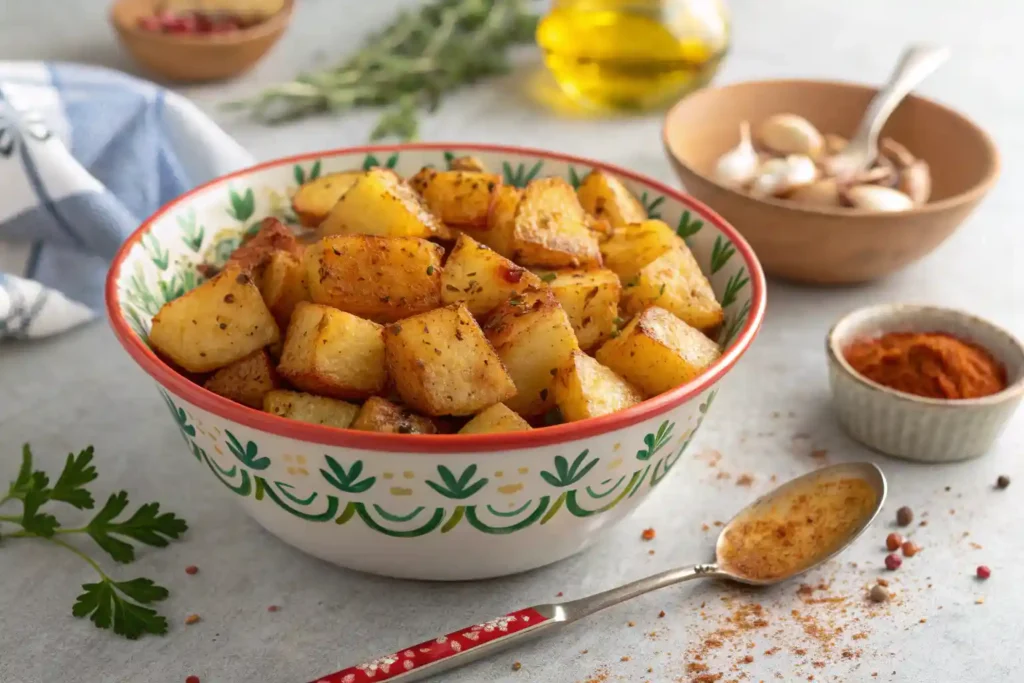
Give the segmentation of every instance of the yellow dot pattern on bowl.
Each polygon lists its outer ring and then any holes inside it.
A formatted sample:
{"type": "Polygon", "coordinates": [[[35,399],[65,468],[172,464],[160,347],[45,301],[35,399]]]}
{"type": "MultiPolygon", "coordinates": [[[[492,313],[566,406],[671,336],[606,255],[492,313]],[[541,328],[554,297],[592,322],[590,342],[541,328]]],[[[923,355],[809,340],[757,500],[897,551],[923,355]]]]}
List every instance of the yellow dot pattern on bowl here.
{"type": "Polygon", "coordinates": [[[390,472],[385,472],[382,474],[382,478],[386,480],[390,480],[394,478],[394,474],[390,472]]]}
{"type": "Polygon", "coordinates": [[[307,476],[309,473],[304,465],[308,462],[304,455],[300,455],[284,454],[284,461],[289,464],[286,468],[287,473],[296,476],[307,476]]]}
{"type": "Polygon", "coordinates": [[[408,496],[412,495],[413,491],[409,488],[399,487],[395,486],[390,488],[390,494],[394,496],[408,496]]]}
{"type": "Polygon", "coordinates": [[[413,479],[415,476],[414,472],[410,471],[404,471],[402,476],[406,479],[413,479]]]}
{"type": "Polygon", "coordinates": [[[499,471],[496,471],[494,475],[496,478],[500,478],[503,477],[503,471],[499,471]]]}
{"type": "Polygon", "coordinates": [[[512,495],[522,490],[524,485],[520,482],[521,483],[510,484],[501,486],[497,488],[498,492],[505,495],[512,495]]]}
{"type": "Polygon", "coordinates": [[[621,466],[624,460],[620,457],[615,459],[609,463],[607,469],[610,470],[614,470],[621,466]]]}
{"type": "Polygon", "coordinates": [[[529,470],[528,469],[527,467],[522,467],[518,468],[518,473],[523,475],[527,474],[529,470]]]}
{"type": "Polygon", "coordinates": [[[617,451],[620,450],[622,445],[621,442],[616,442],[613,446],[613,451],[617,451]]]}

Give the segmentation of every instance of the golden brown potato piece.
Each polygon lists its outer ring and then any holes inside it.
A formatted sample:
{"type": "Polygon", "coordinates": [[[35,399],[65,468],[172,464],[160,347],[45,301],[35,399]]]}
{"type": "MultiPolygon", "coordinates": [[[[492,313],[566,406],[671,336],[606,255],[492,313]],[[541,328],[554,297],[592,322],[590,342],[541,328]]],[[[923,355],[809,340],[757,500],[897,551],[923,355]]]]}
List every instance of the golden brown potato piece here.
{"type": "Polygon", "coordinates": [[[440,171],[430,168],[424,168],[410,179],[409,183],[423,198],[430,209],[445,225],[457,227],[486,228],[491,203],[496,190],[501,184],[501,177],[494,174],[458,170],[440,171]]]}
{"type": "Polygon", "coordinates": [[[298,189],[292,199],[292,208],[302,224],[309,227],[316,227],[325,219],[341,197],[348,191],[363,174],[363,171],[355,170],[328,174],[302,184],[298,189]]]}
{"type": "Polygon", "coordinates": [[[688,324],[711,336],[720,326],[724,318],[723,309],[716,299],[710,284],[701,271],[694,257],[684,243],[667,251],[643,268],[631,279],[626,281],[622,294],[622,305],[628,315],[633,316],[651,305],[666,309],[688,324]]]}
{"type": "Polygon", "coordinates": [[[496,433],[532,430],[531,426],[520,416],[502,403],[498,403],[480,412],[460,429],[459,434],[496,433]]]}
{"type": "Polygon", "coordinates": [[[659,220],[648,220],[642,222],[615,229],[608,238],[600,247],[604,261],[605,267],[613,271],[625,282],[634,277],[640,269],[650,263],[670,249],[686,244],[668,225],[659,220]]]}
{"type": "Polygon", "coordinates": [[[515,393],[515,386],[507,371],[467,308],[461,303],[404,319],[385,328],[388,370],[397,391],[404,402],[414,409],[429,416],[448,415],[471,415],[486,407],[509,398],[515,393]]]}
{"type": "Polygon", "coordinates": [[[350,427],[360,410],[359,406],[340,400],[293,391],[275,390],[265,395],[263,406],[263,411],[299,421],[330,426],[344,429],[350,427]]]}
{"type": "Polygon", "coordinates": [[[379,322],[390,322],[436,308],[441,304],[440,284],[443,249],[438,245],[416,238],[387,238],[363,235],[351,235],[326,238],[307,248],[305,264],[310,295],[313,302],[331,306],[379,322]]]}
{"type": "Polygon", "coordinates": [[[488,312],[510,296],[531,287],[538,288],[542,285],[541,280],[534,274],[473,239],[466,234],[461,234],[447,258],[441,280],[441,293],[444,304],[464,302],[472,314],[478,316],[488,312]]]}
{"type": "Polygon", "coordinates": [[[293,311],[298,302],[310,300],[305,271],[300,260],[287,252],[277,251],[272,253],[259,278],[258,286],[269,309],[274,316],[280,329],[286,329],[293,311]]]}
{"type": "Polygon", "coordinates": [[[516,208],[511,248],[513,260],[524,265],[554,268],[589,266],[601,266],[601,256],[597,238],[587,226],[587,217],[571,186],[562,178],[542,178],[530,182],[525,189],[521,200],[516,208]]]}
{"type": "Polygon", "coordinates": [[[646,220],[648,216],[643,206],[625,187],[617,177],[603,170],[595,169],[587,175],[577,189],[579,200],[584,209],[595,218],[606,220],[614,228],[646,220]]]}
{"type": "Polygon", "coordinates": [[[387,384],[387,374],[382,329],[379,324],[326,306],[301,302],[296,307],[288,328],[278,370],[291,384],[305,391],[337,398],[359,399],[383,392],[387,384]]]}
{"type": "Polygon", "coordinates": [[[517,394],[505,401],[508,407],[525,417],[541,415],[554,405],[553,387],[557,370],[568,361],[573,351],[579,348],[570,320],[550,289],[528,292],[510,299],[494,310],[488,318],[485,333],[513,379],[517,394]]]}
{"type": "Polygon", "coordinates": [[[275,251],[284,251],[298,258],[302,257],[303,247],[299,242],[294,233],[278,219],[271,217],[264,219],[258,232],[252,237],[239,246],[231,255],[226,265],[234,265],[247,272],[258,273],[266,264],[275,251]]]}
{"type": "Polygon", "coordinates": [[[431,237],[442,231],[443,227],[438,217],[431,213],[423,199],[404,181],[392,171],[379,168],[372,168],[361,175],[352,186],[342,195],[318,228],[318,234],[322,236],[339,235],[370,235],[400,237],[431,237]]]}
{"type": "Polygon", "coordinates": [[[265,394],[281,386],[272,360],[266,350],[261,349],[216,371],[203,385],[206,389],[239,403],[258,409],[262,408],[265,394]]]}
{"type": "Polygon", "coordinates": [[[365,402],[351,426],[354,430],[407,434],[432,434],[437,433],[437,428],[433,421],[428,418],[416,414],[409,409],[379,397],[372,397],[365,402]]]}
{"type": "Polygon", "coordinates": [[[614,272],[606,269],[566,270],[544,273],[541,277],[549,286],[570,319],[580,347],[585,350],[591,349],[610,337],[616,326],[621,288],[619,279],[614,272]]]}
{"type": "Polygon", "coordinates": [[[478,241],[490,247],[507,258],[512,258],[513,254],[512,242],[515,225],[515,213],[522,196],[522,191],[511,185],[501,185],[495,190],[489,210],[486,228],[481,230],[472,230],[471,235],[478,241]]]}
{"type": "Polygon", "coordinates": [[[559,369],[554,388],[555,402],[565,420],[571,422],[621,411],[642,401],[644,397],[637,389],[596,360],[581,351],[573,352],[570,362],[559,369]]]}
{"type": "Polygon", "coordinates": [[[606,342],[596,353],[597,360],[638,388],[649,398],[682,385],[696,377],[719,358],[721,354],[719,347],[700,332],[664,309],[652,306],[633,318],[617,337],[606,342]]]}
{"type": "Polygon", "coordinates": [[[216,276],[176,299],[165,304],[153,319],[149,339],[154,349],[188,372],[199,373],[211,371],[226,366],[280,339],[279,329],[251,276],[236,265],[227,267],[216,276]]]}
{"type": "Polygon", "coordinates": [[[480,158],[472,156],[464,156],[453,159],[449,164],[449,170],[458,171],[472,171],[484,173],[488,171],[480,158]]]}

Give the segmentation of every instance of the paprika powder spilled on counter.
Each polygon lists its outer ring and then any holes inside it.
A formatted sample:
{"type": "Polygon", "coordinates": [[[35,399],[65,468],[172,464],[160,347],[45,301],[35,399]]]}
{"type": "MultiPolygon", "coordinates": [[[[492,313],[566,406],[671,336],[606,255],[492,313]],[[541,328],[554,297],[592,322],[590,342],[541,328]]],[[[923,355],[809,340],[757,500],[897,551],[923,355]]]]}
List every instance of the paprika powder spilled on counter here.
{"type": "Polygon", "coordinates": [[[812,479],[778,497],[773,496],[762,504],[755,504],[727,526],[719,540],[717,555],[721,568],[737,576],[755,581],[773,581],[796,574],[812,566],[841,547],[871,519],[878,502],[877,493],[867,481],[854,477],[812,479]]]}
{"type": "Polygon", "coordinates": [[[1005,369],[989,352],[977,345],[945,333],[907,333],[899,332],[853,342],[844,351],[845,358],[855,371],[874,382],[898,391],[926,398],[954,400],[978,398],[1001,392],[1007,385],[1005,369]]]}

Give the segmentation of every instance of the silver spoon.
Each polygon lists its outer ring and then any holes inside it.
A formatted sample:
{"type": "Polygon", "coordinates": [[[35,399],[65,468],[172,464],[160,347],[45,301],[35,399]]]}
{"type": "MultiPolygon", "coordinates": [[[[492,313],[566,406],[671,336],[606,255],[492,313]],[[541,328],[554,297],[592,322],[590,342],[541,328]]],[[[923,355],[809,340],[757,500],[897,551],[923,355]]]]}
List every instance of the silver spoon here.
{"type": "Polygon", "coordinates": [[[378,683],[382,681],[416,681],[479,660],[508,647],[542,635],[549,635],[586,616],[649,592],[696,578],[727,579],[750,585],[765,586],[783,582],[817,567],[840,553],[856,540],[874,519],[885,501],[887,485],[882,471],[871,462],[836,465],[820,469],[790,481],[748,505],[724,527],[716,543],[716,563],[693,565],[660,573],[595,595],[559,604],[545,604],[526,608],[491,621],[454,632],[318,679],[314,683],[378,683]],[[790,493],[818,483],[838,479],[858,479],[867,483],[875,495],[875,504],[849,530],[845,537],[785,575],[766,580],[758,580],[729,569],[723,561],[725,541],[731,529],[751,516],[784,500],[790,493]]]}
{"type": "Polygon", "coordinates": [[[930,75],[950,57],[950,51],[947,47],[923,45],[911,45],[901,56],[900,60],[885,86],[881,88],[869,104],[856,132],[841,152],[829,159],[828,166],[832,175],[842,178],[850,178],[870,167],[878,155],[878,138],[884,125],[898,105],[912,90],[930,75]]]}

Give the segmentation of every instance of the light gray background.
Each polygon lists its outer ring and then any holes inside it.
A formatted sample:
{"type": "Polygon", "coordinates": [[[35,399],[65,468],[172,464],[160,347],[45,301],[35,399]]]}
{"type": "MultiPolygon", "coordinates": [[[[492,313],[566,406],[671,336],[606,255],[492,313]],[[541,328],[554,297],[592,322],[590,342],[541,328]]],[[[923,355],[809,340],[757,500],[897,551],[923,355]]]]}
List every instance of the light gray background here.
{"type": "MultiPolygon", "coordinates": [[[[1021,86],[1023,8],[1017,0],[921,0],[844,2],[743,0],[734,3],[735,43],[718,82],[777,76],[815,76],[877,81],[885,77],[903,42],[924,38],[951,45],[955,56],[921,90],[966,112],[992,133],[1004,156],[1002,181],[973,218],[935,254],[891,279],[866,287],[821,291],[770,283],[768,316],[758,341],[729,379],[691,454],[720,450],[722,470],[756,474],[754,489],[739,488],[694,457],[634,515],[590,552],[528,575],[476,584],[429,585],[356,575],[303,556],[262,531],[186,453],[149,379],[128,360],[103,322],[39,344],[0,346],[0,475],[14,475],[20,443],[31,440],[40,462],[55,470],[67,451],[96,444],[102,493],[124,487],[136,502],[157,498],[192,524],[186,540],[166,550],[143,550],[136,565],[117,570],[118,576],[148,575],[171,587],[172,597],[161,608],[173,623],[167,637],[126,642],[69,616],[79,584],[94,577],[76,557],[43,543],[12,541],[0,545],[0,681],[7,683],[142,681],[179,682],[193,672],[206,683],[302,683],[346,665],[525,605],[552,600],[559,590],[571,598],[667,567],[707,558],[714,539],[700,524],[726,518],[738,505],[767,488],[768,476],[788,477],[814,467],[811,449],[827,449],[831,460],[869,458],[881,464],[890,479],[892,495],[882,523],[822,576],[836,578],[835,594],[852,596],[851,615],[864,612],[858,591],[883,560],[880,544],[896,507],[907,503],[931,523],[914,533],[925,550],[895,575],[901,602],[846,632],[867,631],[859,658],[847,661],[833,653],[825,670],[806,664],[819,656],[760,655],[769,646],[802,647],[798,627],[779,616],[801,606],[790,585],[757,597],[771,606],[773,627],[758,634],[748,680],[920,681],[1009,681],[1021,678],[1024,593],[1020,588],[1022,554],[1024,418],[1018,417],[992,453],[977,462],[939,467],[901,463],[868,453],[839,433],[829,409],[822,339],[831,322],[850,308],[876,301],[931,302],[973,310],[1024,336],[1024,276],[1012,273],[1022,251],[1020,194],[1024,181],[1024,90],[1021,86]],[[1001,472],[1017,479],[1008,492],[994,493],[990,485],[1001,472]],[[971,577],[979,562],[992,566],[993,578],[982,586],[971,577]],[[638,535],[648,525],[658,529],[654,543],[641,543],[638,535]],[[194,611],[203,622],[186,629],[181,621],[194,611]],[[188,563],[202,567],[198,577],[184,575],[188,563]]],[[[441,679],[445,681],[583,681],[607,664],[610,681],[686,681],[682,652],[711,628],[697,613],[704,599],[710,614],[720,614],[715,586],[688,586],[667,591],[597,615],[558,639],[530,646],[441,679]]],[[[661,149],[659,115],[613,121],[558,118],[522,95],[535,61],[505,79],[452,98],[422,126],[423,139],[526,144],[605,159],[674,183],[661,149]]],[[[235,84],[183,89],[261,159],[364,142],[373,114],[318,119],[272,130],[221,114],[215,105],[345,51],[398,7],[394,1],[302,0],[292,28],[265,62],[235,84]]],[[[0,0],[0,58],[78,59],[133,70],[117,47],[100,2],[93,0],[0,0]]]]}

